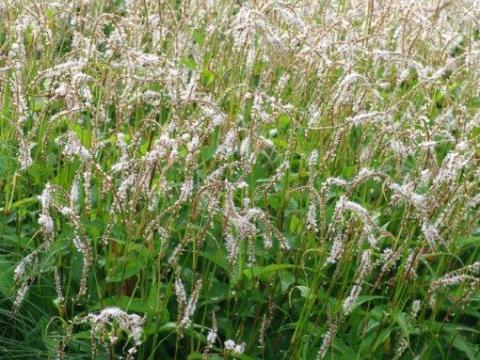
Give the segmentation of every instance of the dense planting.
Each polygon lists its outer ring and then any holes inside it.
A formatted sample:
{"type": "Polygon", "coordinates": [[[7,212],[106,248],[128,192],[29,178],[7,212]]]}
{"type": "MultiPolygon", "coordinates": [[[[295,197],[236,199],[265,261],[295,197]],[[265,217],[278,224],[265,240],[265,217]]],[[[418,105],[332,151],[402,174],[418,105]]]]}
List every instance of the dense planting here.
{"type": "Polygon", "coordinates": [[[475,0],[442,1],[374,0],[295,1],[211,0],[4,0],[0,2],[0,355],[1,359],[307,359],[480,359],[480,23],[480,3],[475,0]]]}

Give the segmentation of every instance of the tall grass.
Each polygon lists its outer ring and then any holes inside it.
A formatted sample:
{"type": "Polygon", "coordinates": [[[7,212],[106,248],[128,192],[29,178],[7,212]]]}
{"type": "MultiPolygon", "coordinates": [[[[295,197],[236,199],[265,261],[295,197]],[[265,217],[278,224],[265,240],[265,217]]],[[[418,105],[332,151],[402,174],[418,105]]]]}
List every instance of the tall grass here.
{"type": "Polygon", "coordinates": [[[475,0],[387,0],[285,1],[183,0],[5,0],[0,3],[0,353],[2,359],[32,358],[85,359],[480,359],[480,212],[480,111],[480,3],[475,0]]]}

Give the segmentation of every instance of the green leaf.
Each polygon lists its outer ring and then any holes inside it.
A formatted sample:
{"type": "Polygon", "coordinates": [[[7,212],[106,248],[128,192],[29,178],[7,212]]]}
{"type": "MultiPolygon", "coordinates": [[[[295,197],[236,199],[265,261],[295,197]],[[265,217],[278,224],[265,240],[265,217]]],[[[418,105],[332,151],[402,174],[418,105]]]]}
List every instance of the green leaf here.
{"type": "Polygon", "coordinates": [[[201,148],[200,153],[200,157],[203,162],[204,162],[212,158],[216,151],[217,147],[214,143],[214,145],[204,146],[201,148]]]}
{"type": "Polygon", "coordinates": [[[123,261],[124,265],[122,267],[122,263],[118,258],[119,265],[115,266],[109,273],[106,279],[107,282],[111,282],[113,283],[117,282],[121,282],[133,276],[138,274],[146,265],[138,261],[130,261],[125,264],[125,261],[123,261]]]}
{"type": "Polygon", "coordinates": [[[460,237],[457,241],[460,247],[475,246],[480,246],[480,236],[473,236],[471,237],[460,237]]]}
{"type": "Polygon", "coordinates": [[[294,289],[298,289],[299,290],[302,297],[307,298],[308,298],[309,294],[310,294],[311,290],[309,287],[305,286],[295,286],[294,289]]]}
{"type": "Polygon", "coordinates": [[[303,221],[300,220],[296,215],[292,215],[290,219],[290,221],[289,228],[290,232],[295,233],[297,229],[303,225],[303,221]]]}
{"type": "Polygon", "coordinates": [[[204,32],[200,29],[195,29],[193,32],[192,36],[195,41],[196,42],[200,45],[203,45],[205,39],[204,32]]]}
{"type": "Polygon", "coordinates": [[[133,298],[123,295],[118,296],[114,296],[106,298],[92,306],[90,310],[97,311],[110,306],[115,306],[127,312],[144,313],[154,314],[155,312],[145,301],[139,298],[133,298]]]}
{"type": "Polygon", "coordinates": [[[385,298],[384,296],[376,295],[360,295],[354,305],[352,309],[352,310],[358,307],[364,303],[373,300],[377,299],[381,299],[385,298]]]}
{"type": "Polygon", "coordinates": [[[409,334],[411,334],[411,328],[407,321],[405,313],[398,311],[393,314],[393,317],[400,327],[405,336],[408,337],[409,334]]]}
{"type": "Polygon", "coordinates": [[[299,268],[299,266],[298,265],[288,264],[273,264],[262,267],[260,266],[254,266],[251,268],[245,269],[243,272],[244,276],[246,276],[249,280],[253,278],[261,277],[263,279],[268,279],[268,276],[277,271],[284,269],[299,268]]]}
{"type": "Polygon", "coordinates": [[[200,255],[211,261],[225,270],[228,270],[228,262],[226,257],[219,254],[215,254],[211,252],[207,251],[203,251],[205,252],[200,252],[200,255]]]}
{"type": "Polygon", "coordinates": [[[204,86],[208,86],[212,84],[215,78],[215,74],[211,71],[207,69],[206,69],[201,72],[200,79],[202,83],[204,86]]]}
{"type": "Polygon", "coordinates": [[[201,353],[197,352],[193,352],[188,355],[187,360],[198,360],[203,358],[203,355],[201,353]]]}
{"type": "Polygon", "coordinates": [[[13,280],[15,264],[11,261],[6,259],[0,258],[0,273],[2,274],[0,277],[0,291],[4,297],[9,298],[13,298],[14,292],[14,284],[13,280]]]}
{"type": "MultiPolygon", "coordinates": [[[[154,322],[148,322],[144,329],[144,332],[147,337],[156,334],[160,334],[164,333],[171,334],[175,334],[177,329],[176,322],[172,322],[170,321],[159,326],[154,322]]],[[[190,326],[184,329],[185,336],[192,336],[204,343],[207,343],[206,336],[194,328],[199,326],[190,326]]]]}
{"type": "Polygon", "coordinates": [[[279,270],[280,283],[282,291],[286,291],[295,281],[295,276],[290,272],[286,270],[279,270]]]}
{"type": "Polygon", "coordinates": [[[346,344],[340,339],[336,338],[333,344],[334,349],[341,353],[344,359],[356,359],[358,355],[356,351],[346,344]]]}
{"type": "Polygon", "coordinates": [[[185,66],[191,70],[194,70],[197,66],[197,65],[193,59],[194,58],[187,58],[189,57],[182,59],[182,61],[181,61],[185,66]]]}
{"type": "Polygon", "coordinates": [[[477,345],[470,343],[460,334],[456,334],[453,340],[452,345],[457,349],[465,353],[469,360],[478,360],[478,356],[477,355],[479,350],[477,345]]]}

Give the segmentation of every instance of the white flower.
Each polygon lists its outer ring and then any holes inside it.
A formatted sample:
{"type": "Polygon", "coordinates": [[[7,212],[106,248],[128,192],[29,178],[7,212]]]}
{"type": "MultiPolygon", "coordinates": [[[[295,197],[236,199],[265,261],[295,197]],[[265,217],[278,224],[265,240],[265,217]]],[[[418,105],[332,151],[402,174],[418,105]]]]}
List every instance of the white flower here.
{"type": "Polygon", "coordinates": [[[224,346],[226,350],[232,350],[234,349],[236,344],[235,343],[233,340],[229,339],[224,342],[224,346]]]}
{"type": "Polygon", "coordinates": [[[423,223],[421,228],[425,238],[432,249],[435,249],[438,241],[440,238],[438,231],[435,226],[427,223],[423,223]]]}
{"type": "Polygon", "coordinates": [[[27,281],[25,281],[21,286],[17,292],[13,305],[14,312],[15,311],[19,308],[19,307],[25,298],[30,286],[29,285],[27,281]]]}
{"type": "Polygon", "coordinates": [[[73,181],[70,191],[69,198],[71,205],[72,206],[76,206],[77,202],[78,203],[80,196],[79,181],[78,176],[76,176],[73,181]]]}
{"type": "Polygon", "coordinates": [[[47,209],[50,205],[52,199],[51,194],[51,190],[52,188],[50,184],[48,183],[47,183],[42,193],[42,194],[37,197],[39,200],[43,209],[47,209]]]}
{"type": "Polygon", "coordinates": [[[234,340],[229,339],[224,342],[224,348],[227,350],[234,351],[232,352],[236,354],[240,354],[244,353],[246,345],[245,343],[240,344],[236,344],[234,340]]]}
{"type": "Polygon", "coordinates": [[[362,286],[358,285],[354,285],[351,290],[349,296],[345,299],[342,307],[343,307],[344,314],[347,315],[352,311],[355,304],[359,296],[362,289],[362,286]]]}
{"type": "Polygon", "coordinates": [[[318,226],[316,216],[316,211],[317,213],[316,206],[316,205],[313,201],[308,208],[307,217],[307,229],[311,230],[315,232],[318,232],[318,226]]]}
{"type": "MultiPolygon", "coordinates": [[[[104,309],[98,313],[90,313],[85,317],[80,319],[81,322],[89,322],[92,326],[92,332],[97,333],[105,331],[109,327],[113,326],[113,322],[115,321],[119,328],[131,336],[136,347],[142,343],[141,338],[143,331],[143,326],[145,319],[136,314],[129,314],[117,307],[110,307],[104,309]]],[[[116,341],[116,338],[110,338],[110,341],[116,341]]]]}
{"type": "Polygon", "coordinates": [[[212,329],[208,332],[207,337],[207,342],[210,344],[214,344],[218,335],[217,336],[217,332],[213,329],[212,329]]]}
{"type": "Polygon", "coordinates": [[[14,281],[16,282],[18,281],[25,275],[27,268],[28,265],[31,264],[34,259],[34,258],[33,254],[29,254],[20,261],[17,265],[14,270],[14,281]]]}
{"type": "Polygon", "coordinates": [[[175,287],[174,285],[175,292],[179,306],[179,309],[183,309],[185,306],[187,302],[187,297],[185,288],[183,284],[179,278],[177,277],[175,280],[175,287]]]}
{"type": "Polygon", "coordinates": [[[44,214],[40,214],[38,221],[38,222],[42,227],[43,231],[47,234],[49,234],[53,233],[54,229],[54,225],[53,220],[50,215],[44,214]]]}
{"type": "Polygon", "coordinates": [[[193,191],[193,179],[191,178],[187,178],[182,185],[181,190],[181,191],[178,202],[184,202],[188,200],[191,196],[193,191]]]}
{"type": "Polygon", "coordinates": [[[417,317],[419,312],[421,308],[421,301],[419,300],[414,300],[412,304],[411,315],[412,318],[416,318],[417,317]]]}
{"type": "Polygon", "coordinates": [[[89,160],[92,156],[88,150],[82,145],[76,135],[73,131],[69,131],[64,135],[56,139],[57,144],[65,146],[64,147],[63,153],[68,159],[75,155],[79,156],[83,160],[89,160]]]}
{"type": "Polygon", "coordinates": [[[25,170],[27,169],[33,164],[33,160],[30,153],[32,148],[35,144],[27,142],[27,140],[23,138],[21,138],[19,144],[19,154],[18,158],[20,163],[21,170],[25,170]]]}

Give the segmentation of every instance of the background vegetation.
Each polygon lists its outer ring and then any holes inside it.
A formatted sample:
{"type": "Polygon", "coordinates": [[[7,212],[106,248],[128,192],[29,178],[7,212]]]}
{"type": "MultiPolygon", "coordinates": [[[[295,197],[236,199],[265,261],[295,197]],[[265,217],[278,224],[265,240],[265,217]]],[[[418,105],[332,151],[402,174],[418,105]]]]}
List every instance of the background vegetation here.
{"type": "Polygon", "coordinates": [[[0,3],[0,353],[1,359],[118,359],[468,359],[480,359],[480,228],[479,224],[480,46],[480,3],[475,0],[448,1],[358,0],[281,1],[187,0],[65,0],[53,1],[5,0],[0,3]]]}

